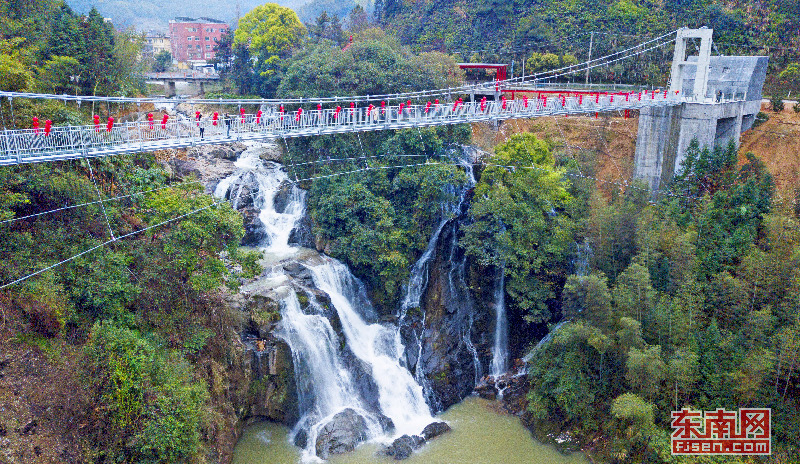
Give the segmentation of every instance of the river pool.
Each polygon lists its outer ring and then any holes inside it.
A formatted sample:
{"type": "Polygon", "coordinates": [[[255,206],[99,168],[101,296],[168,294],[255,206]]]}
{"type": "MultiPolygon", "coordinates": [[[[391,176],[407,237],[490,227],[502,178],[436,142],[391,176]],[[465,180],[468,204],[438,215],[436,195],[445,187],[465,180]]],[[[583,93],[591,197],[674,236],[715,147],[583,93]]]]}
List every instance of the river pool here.
{"type": "MultiPolygon", "coordinates": [[[[407,464],[556,464],[588,464],[588,460],[582,454],[576,453],[566,456],[551,447],[535,441],[529,432],[516,417],[498,412],[494,409],[492,402],[476,397],[470,397],[439,415],[439,419],[447,421],[454,430],[432,440],[403,462],[407,464]]],[[[300,450],[291,445],[287,438],[289,431],[286,427],[271,422],[260,422],[246,428],[234,451],[233,464],[295,464],[300,462],[300,450]]],[[[352,464],[397,463],[390,457],[381,457],[374,454],[380,445],[376,443],[366,443],[351,453],[335,456],[329,460],[329,464],[352,464]]]]}

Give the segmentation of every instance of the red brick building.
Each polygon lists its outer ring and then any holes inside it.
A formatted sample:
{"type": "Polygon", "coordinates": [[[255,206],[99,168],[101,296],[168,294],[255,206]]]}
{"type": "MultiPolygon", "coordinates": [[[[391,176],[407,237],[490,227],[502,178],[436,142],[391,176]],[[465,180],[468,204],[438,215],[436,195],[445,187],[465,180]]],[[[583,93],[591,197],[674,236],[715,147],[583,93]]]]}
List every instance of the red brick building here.
{"type": "Polygon", "coordinates": [[[198,18],[178,17],[169,21],[169,29],[173,59],[179,62],[188,62],[207,61],[214,58],[214,49],[216,44],[230,27],[223,21],[205,17],[198,18]]]}

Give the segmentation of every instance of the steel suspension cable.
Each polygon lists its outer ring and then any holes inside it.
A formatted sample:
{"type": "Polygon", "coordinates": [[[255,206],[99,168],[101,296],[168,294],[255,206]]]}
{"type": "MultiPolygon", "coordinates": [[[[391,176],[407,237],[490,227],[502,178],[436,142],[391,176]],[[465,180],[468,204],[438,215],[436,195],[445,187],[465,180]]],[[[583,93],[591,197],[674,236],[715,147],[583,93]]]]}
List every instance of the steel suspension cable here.
{"type": "Polygon", "coordinates": [[[7,288],[21,282],[73,260],[78,258],[114,242],[152,229],[181,219],[219,205],[215,200],[212,204],[164,221],[158,223],[147,227],[106,241],[75,255],[15,280],[0,286],[0,290],[7,288]]]}
{"type": "Polygon", "coordinates": [[[181,185],[189,185],[194,184],[190,182],[176,185],[168,185],[149,190],[137,192],[132,194],[127,194],[79,204],[62,207],[42,212],[5,220],[0,222],[0,225],[54,213],[71,209],[117,200],[162,190],[164,189],[177,187],[181,185]]]}

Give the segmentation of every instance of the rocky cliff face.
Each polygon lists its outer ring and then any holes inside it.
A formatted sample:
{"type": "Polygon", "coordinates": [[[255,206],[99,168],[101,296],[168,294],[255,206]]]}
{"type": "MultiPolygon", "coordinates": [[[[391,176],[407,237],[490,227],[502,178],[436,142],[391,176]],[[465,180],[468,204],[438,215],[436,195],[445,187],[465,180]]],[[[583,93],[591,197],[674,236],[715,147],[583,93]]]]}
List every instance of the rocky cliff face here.
{"type": "Polygon", "coordinates": [[[427,287],[420,302],[420,308],[411,308],[407,315],[407,324],[403,331],[409,368],[417,373],[417,377],[427,389],[429,402],[434,409],[443,410],[467,397],[487,371],[487,366],[491,360],[492,332],[494,323],[491,302],[492,285],[482,273],[470,272],[470,266],[463,250],[457,245],[460,235],[459,220],[467,219],[463,216],[446,224],[436,245],[435,256],[431,263],[427,287]]]}

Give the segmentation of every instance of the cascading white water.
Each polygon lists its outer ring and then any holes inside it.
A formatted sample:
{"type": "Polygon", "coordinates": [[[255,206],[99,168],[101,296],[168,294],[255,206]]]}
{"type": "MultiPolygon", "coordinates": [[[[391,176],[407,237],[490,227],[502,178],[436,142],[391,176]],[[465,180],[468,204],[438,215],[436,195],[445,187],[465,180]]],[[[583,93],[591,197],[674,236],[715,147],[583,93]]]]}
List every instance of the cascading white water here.
{"type": "Polygon", "coordinates": [[[295,292],[291,291],[282,301],[282,315],[279,336],[285,340],[291,349],[300,398],[300,408],[303,415],[298,423],[299,428],[304,428],[307,434],[307,444],[303,452],[303,458],[305,462],[317,461],[315,445],[319,430],[337,413],[347,408],[351,408],[364,417],[368,426],[370,438],[379,435],[382,431],[380,424],[368,411],[367,407],[359,395],[348,371],[343,366],[338,348],[339,340],[326,317],[316,314],[304,314],[301,310],[299,301],[295,292]]]}
{"type": "Polygon", "coordinates": [[[282,315],[280,336],[285,340],[291,349],[296,369],[304,370],[313,381],[306,383],[313,397],[309,399],[318,417],[324,417],[347,407],[361,408],[362,407],[348,371],[343,367],[339,357],[338,347],[338,339],[327,318],[316,314],[304,314],[301,310],[299,301],[295,292],[289,292],[288,296],[282,300],[282,315]]]}
{"type": "Polygon", "coordinates": [[[291,255],[296,249],[287,245],[291,232],[305,212],[305,192],[294,185],[287,186],[288,177],[279,163],[265,162],[259,157],[261,152],[259,144],[253,144],[241,154],[235,163],[237,170],[218,184],[214,192],[217,197],[227,197],[231,200],[233,207],[237,208],[243,196],[243,192],[246,187],[252,196],[254,207],[260,210],[259,219],[263,226],[266,238],[260,246],[268,253],[280,256],[291,255]],[[290,188],[285,208],[280,213],[276,210],[275,199],[282,188],[290,188]]]}
{"type": "Polygon", "coordinates": [[[419,307],[421,297],[427,285],[429,265],[430,261],[433,256],[438,238],[442,230],[450,218],[448,217],[440,222],[435,231],[422,255],[417,261],[411,271],[404,298],[401,309],[402,309],[403,315],[408,308],[419,307]]]}
{"type": "Polygon", "coordinates": [[[504,266],[499,269],[500,276],[494,294],[495,313],[496,313],[494,337],[494,345],[492,351],[492,358],[490,374],[496,378],[505,373],[508,369],[507,361],[508,359],[508,324],[505,305],[505,292],[504,288],[505,280],[505,271],[504,266]]]}
{"type": "MultiPolygon", "coordinates": [[[[308,436],[303,454],[304,461],[317,461],[315,443],[319,431],[336,414],[347,408],[355,410],[367,423],[369,439],[381,436],[383,431],[378,412],[391,419],[398,434],[419,434],[433,419],[423,396],[422,388],[400,361],[404,349],[397,327],[366,323],[357,310],[372,312],[361,285],[344,264],[322,255],[322,263],[310,266],[315,286],[328,294],[341,322],[348,349],[371,370],[369,374],[377,388],[379,411],[368,405],[358,387],[363,381],[356,382],[346,366],[339,344],[340,339],[312,297],[309,301],[312,307],[303,312],[295,290],[283,287],[286,295],[282,299],[280,330],[278,335],[286,341],[292,351],[302,416],[294,432],[302,429],[308,436]]],[[[237,171],[219,183],[215,191],[216,196],[228,197],[236,208],[248,188],[253,198],[253,206],[260,210],[259,217],[267,237],[260,247],[277,260],[293,256],[298,249],[288,246],[290,234],[305,212],[305,192],[292,185],[281,213],[275,207],[276,195],[286,187],[287,176],[279,164],[260,160],[258,145],[253,145],[240,155],[236,163],[237,171]]],[[[287,282],[282,265],[277,265],[261,279],[279,286],[287,282]]]]}
{"type": "Polygon", "coordinates": [[[338,314],[349,347],[360,360],[370,366],[373,379],[378,388],[381,412],[393,420],[397,434],[419,434],[423,428],[433,420],[421,387],[406,368],[402,366],[400,360],[404,350],[399,333],[395,327],[366,323],[357,311],[354,302],[358,293],[362,291],[360,283],[341,262],[326,257],[324,264],[311,267],[313,280],[316,286],[327,293],[338,314]]]}

